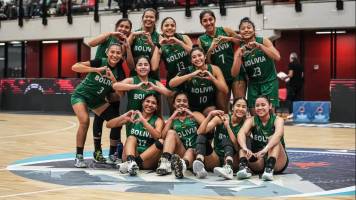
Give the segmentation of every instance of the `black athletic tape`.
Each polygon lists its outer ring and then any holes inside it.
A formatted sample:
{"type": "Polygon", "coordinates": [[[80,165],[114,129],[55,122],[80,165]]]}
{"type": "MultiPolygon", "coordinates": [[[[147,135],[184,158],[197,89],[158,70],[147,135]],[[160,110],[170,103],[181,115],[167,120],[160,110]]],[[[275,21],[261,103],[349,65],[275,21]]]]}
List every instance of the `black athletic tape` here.
{"type": "Polygon", "coordinates": [[[159,140],[155,140],[154,145],[155,143],[156,148],[160,149],[158,150],[163,150],[163,145],[159,140]]]}

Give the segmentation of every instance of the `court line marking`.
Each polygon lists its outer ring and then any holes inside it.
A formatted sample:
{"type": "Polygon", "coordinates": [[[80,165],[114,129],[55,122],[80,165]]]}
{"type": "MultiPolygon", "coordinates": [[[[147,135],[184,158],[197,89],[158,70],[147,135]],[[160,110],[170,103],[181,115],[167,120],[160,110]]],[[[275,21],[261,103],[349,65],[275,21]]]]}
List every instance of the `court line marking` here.
{"type": "Polygon", "coordinates": [[[329,154],[344,155],[355,155],[355,153],[349,152],[348,153],[344,152],[340,152],[328,151],[329,150],[325,151],[318,151],[302,150],[292,150],[294,149],[288,150],[289,149],[285,150],[288,152],[303,153],[310,153],[325,154],[329,154]]]}
{"type": "Polygon", "coordinates": [[[71,125],[70,126],[63,128],[54,130],[44,131],[32,133],[18,135],[6,136],[0,137],[0,139],[9,138],[23,137],[28,136],[37,135],[53,133],[67,130],[71,129],[77,126],[77,123],[75,122],[70,121],[66,120],[59,120],[57,121],[62,121],[66,122],[71,125]]]}
{"type": "Polygon", "coordinates": [[[355,191],[355,186],[351,186],[349,187],[343,188],[331,190],[321,192],[317,192],[301,194],[294,195],[280,196],[283,197],[304,197],[315,196],[332,195],[337,195],[339,193],[350,192],[355,191]]]}
{"type": "Polygon", "coordinates": [[[0,198],[5,198],[18,196],[22,196],[35,194],[42,193],[57,191],[67,190],[70,189],[79,188],[78,186],[75,186],[71,187],[59,188],[55,189],[43,190],[32,192],[19,193],[10,195],[6,195],[0,196],[0,198]]]}
{"type": "MultiPolygon", "coordinates": [[[[336,195],[340,193],[349,192],[355,191],[355,186],[351,186],[349,187],[343,188],[325,191],[320,192],[316,192],[300,194],[293,195],[281,196],[279,197],[302,197],[315,196],[332,195],[336,195]]],[[[338,152],[327,150],[325,151],[327,152],[322,151],[302,150],[293,149],[289,149],[288,152],[310,153],[330,154],[352,155],[355,156],[355,153],[354,153],[348,152],[350,153],[342,152],[338,152]]],[[[11,171],[11,167],[14,167],[19,166],[19,167],[24,164],[30,164],[28,163],[23,163],[21,164],[17,164],[8,166],[7,170],[11,171]]],[[[48,160],[51,161],[56,161],[67,160],[65,157],[64,159],[60,159],[48,160]]],[[[45,161],[40,161],[38,162],[29,162],[32,163],[40,163],[45,161]]],[[[60,190],[65,190],[65,188],[61,188],[63,189],[57,189],[60,190]]],[[[95,169],[93,170],[88,170],[89,172],[91,171],[95,171],[95,169]]],[[[6,197],[12,197],[10,196],[4,196],[6,197]]],[[[67,189],[74,188],[72,187],[71,187],[67,189]]],[[[43,191],[39,191],[38,193],[42,192],[43,191]]],[[[0,196],[1,199],[3,196],[0,196]]],[[[13,195],[17,196],[16,194],[13,195]]],[[[80,186],[75,186],[78,187],[80,186]]],[[[36,193],[38,192],[33,192],[36,193]]]]}

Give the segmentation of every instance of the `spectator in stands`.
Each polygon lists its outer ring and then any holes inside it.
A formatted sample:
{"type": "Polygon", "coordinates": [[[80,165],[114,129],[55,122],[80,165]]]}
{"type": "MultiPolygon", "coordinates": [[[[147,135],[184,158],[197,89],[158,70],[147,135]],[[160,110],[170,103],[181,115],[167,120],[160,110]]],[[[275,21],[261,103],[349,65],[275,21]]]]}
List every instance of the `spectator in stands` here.
{"type": "Polygon", "coordinates": [[[0,20],[4,20],[7,19],[7,15],[5,13],[5,5],[4,1],[0,1],[0,20]]]}
{"type": "Polygon", "coordinates": [[[286,85],[287,89],[287,99],[290,116],[289,114],[288,118],[292,118],[293,116],[293,101],[300,100],[301,96],[301,92],[303,87],[304,73],[304,69],[302,65],[300,63],[298,59],[298,55],[294,52],[293,51],[290,55],[289,60],[290,62],[288,66],[288,76],[284,78],[286,79],[290,78],[286,85]]]}
{"type": "MultiPolygon", "coordinates": [[[[111,4],[112,0],[108,0],[107,6],[106,9],[109,10],[111,9],[111,4]]],[[[126,1],[120,0],[122,1],[118,0],[115,0],[113,1],[117,2],[119,8],[120,7],[121,9],[120,3],[123,4],[121,3],[126,1]]]]}
{"type": "Polygon", "coordinates": [[[66,0],[58,0],[56,6],[56,11],[57,15],[62,16],[66,14],[66,0]]]}

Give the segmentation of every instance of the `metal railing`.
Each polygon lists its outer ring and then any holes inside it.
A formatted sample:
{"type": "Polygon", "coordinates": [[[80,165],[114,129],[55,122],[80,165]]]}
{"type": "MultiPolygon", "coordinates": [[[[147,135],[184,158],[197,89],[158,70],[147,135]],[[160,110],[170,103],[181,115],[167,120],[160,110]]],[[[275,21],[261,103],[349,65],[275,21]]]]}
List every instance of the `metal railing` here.
{"type": "MultiPolygon", "coordinates": [[[[191,17],[191,8],[197,7],[218,6],[222,16],[225,16],[227,7],[232,5],[236,6],[252,5],[256,7],[256,12],[259,14],[263,13],[263,5],[266,4],[294,3],[296,12],[302,12],[302,2],[319,2],[321,1],[307,0],[245,0],[115,0],[119,5],[115,8],[111,8],[111,0],[109,0],[107,5],[105,8],[105,2],[98,2],[104,0],[42,0],[41,4],[38,0],[31,0],[28,4],[24,5],[22,0],[13,0],[2,3],[5,0],[0,0],[0,20],[13,19],[11,20],[17,19],[19,27],[23,27],[23,19],[26,18],[42,17],[42,24],[47,26],[47,16],[67,16],[67,23],[72,24],[73,22],[72,15],[80,15],[94,13],[94,21],[99,23],[99,14],[110,12],[120,12],[124,18],[128,18],[128,12],[140,10],[149,7],[157,9],[171,9],[184,8],[186,17],[191,17]]],[[[343,9],[344,0],[333,0],[336,4],[336,7],[339,11],[343,9]]]]}

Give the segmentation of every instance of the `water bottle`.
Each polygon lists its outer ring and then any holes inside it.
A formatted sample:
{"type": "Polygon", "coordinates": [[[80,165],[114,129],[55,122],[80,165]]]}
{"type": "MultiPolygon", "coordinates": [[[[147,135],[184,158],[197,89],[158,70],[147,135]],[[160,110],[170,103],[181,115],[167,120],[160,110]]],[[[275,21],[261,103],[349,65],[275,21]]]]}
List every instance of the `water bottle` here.
{"type": "Polygon", "coordinates": [[[123,145],[121,142],[118,142],[117,146],[118,158],[121,159],[122,159],[123,145]]]}

